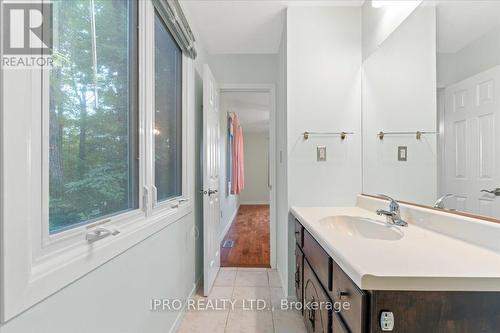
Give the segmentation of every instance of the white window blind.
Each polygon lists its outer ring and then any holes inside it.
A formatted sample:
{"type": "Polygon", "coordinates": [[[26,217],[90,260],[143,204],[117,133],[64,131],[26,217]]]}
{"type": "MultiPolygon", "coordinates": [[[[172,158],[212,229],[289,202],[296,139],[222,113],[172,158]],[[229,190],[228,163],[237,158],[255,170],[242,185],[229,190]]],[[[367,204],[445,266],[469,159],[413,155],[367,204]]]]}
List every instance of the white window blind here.
{"type": "Polygon", "coordinates": [[[154,0],[155,7],[160,15],[161,15],[167,27],[181,48],[184,54],[193,59],[195,59],[197,55],[194,43],[195,43],[195,39],[180,5],[178,0],[154,0]]]}

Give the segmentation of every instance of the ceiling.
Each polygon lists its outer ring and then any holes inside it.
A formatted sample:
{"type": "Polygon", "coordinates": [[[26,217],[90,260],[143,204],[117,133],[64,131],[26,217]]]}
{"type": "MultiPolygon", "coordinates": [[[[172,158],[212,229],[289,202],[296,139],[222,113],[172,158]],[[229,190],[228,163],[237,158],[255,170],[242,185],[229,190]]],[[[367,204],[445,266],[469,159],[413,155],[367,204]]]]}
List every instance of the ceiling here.
{"type": "MultiPolygon", "coordinates": [[[[293,6],[361,6],[365,0],[325,0],[321,1],[309,0],[198,0],[181,0],[181,4],[198,39],[200,39],[209,54],[273,54],[278,52],[284,23],[284,9],[293,6]]],[[[454,53],[482,35],[500,23],[500,1],[496,0],[467,1],[459,0],[453,1],[441,0],[436,2],[438,6],[437,19],[438,53],[454,53]]]]}
{"type": "Polygon", "coordinates": [[[181,4],[193,30],[204,46],[209,54],[273,54],[278,52],[284,23],[284,9],[291,6],[361,6],[364,0],[350,0],[306,1],[290,0],[286,1],[274,0],[235,0],[231,1],[225,0],[181,0],[181,4]]]}
{"type": "Polygon", "coordinates": [[[438,53],[455,53],[490,30],[495,26],[500,24],[500,1],[439,1],[437,9],[437,19],[438,25],[437,29],[438,47],[438,53]]]}
{"type": "Polygon", "coordinates": [[[241,125],[245,133],[268,132],[269,130],[270,113],[269,104],[269,93],[265,92],[221,92],[221,106],[223,112],[236,112],[238,116],[241,125]]]}

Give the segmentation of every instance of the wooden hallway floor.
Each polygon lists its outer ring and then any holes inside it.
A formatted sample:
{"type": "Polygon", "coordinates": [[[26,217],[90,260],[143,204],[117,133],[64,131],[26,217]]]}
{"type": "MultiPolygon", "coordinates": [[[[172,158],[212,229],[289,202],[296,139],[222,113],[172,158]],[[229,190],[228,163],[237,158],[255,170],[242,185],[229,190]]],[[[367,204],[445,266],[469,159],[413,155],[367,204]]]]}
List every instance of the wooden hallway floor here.
{"type": "Polygon", "coordinates": [[[241,205],[236,218],[222,242],[229,239],[234,241],[234,246],[231,248],[223,248],[221,243],[221,267],[261,267],[270,268],[270,232],[269,205],[241,205]]]}

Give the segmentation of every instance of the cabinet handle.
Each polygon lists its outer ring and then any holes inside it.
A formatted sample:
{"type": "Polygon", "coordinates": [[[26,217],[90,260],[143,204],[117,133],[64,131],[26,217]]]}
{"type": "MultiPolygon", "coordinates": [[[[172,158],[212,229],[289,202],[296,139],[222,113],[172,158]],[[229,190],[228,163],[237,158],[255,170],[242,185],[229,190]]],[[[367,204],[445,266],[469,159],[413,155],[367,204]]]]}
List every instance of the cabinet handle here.
{"type": "Polygon", "coordinates": [[[296,265],[295,280],[297,288],[298,287],[300,283],[300,265],[296,265]]]}
{"type": "Polygon", "coordinates": [[[336,294],[337,298],[340,300],[346,300],[348,298],[349,294],[348,292],[340,290],[341,289],[337,289],[336,294]]]}

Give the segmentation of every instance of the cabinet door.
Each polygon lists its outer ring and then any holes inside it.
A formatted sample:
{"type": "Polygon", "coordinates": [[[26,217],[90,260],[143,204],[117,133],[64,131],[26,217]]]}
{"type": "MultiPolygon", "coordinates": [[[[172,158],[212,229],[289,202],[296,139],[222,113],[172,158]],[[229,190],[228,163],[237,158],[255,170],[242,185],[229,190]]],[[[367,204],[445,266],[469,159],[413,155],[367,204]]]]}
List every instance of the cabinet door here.
{"type": "Polygon", "coordinates": [[[315,276],[306,259],[304,261],[304,277],[303,282],[304,286],[303,288],[304,292],[303,296],[304,300],[304,307],[303,316],[306,328],[309,333],[329,333],[330,321],[331,312],[326,305],[330,301],[323,288],[315,276]]]}
{"type": "Polygon", "coordinates": [[[346,327],[342,320],[338,315],[337,313],[332,313],[332,333],[349,333],[349,331],[346,327]]]}
{"type": "Polygon", "coordinates": [[[310,233],[306,230],[304,230],[304,239],[303,252],[305,257],[315,273],[317,277],[323,286],[327,290],[332,290],[332,260],[328,254],[323,248],[310,233]]]}
{"type": "Polygon", "coordinates": [[[334,286],[333,301],[342,303],[347,301],[350,305],[349,310],[344,310],[339,313],[339,316],[343,321],[352,333],[362,333],[366,332],[365,322],[366,310],[366,295],[364,291],[360,290],[342,269],[336,264],[334,264],[333,272],[334,282],[334,286]]]}
{"type": "Polygon", "coordinates": [[[296,257],[296,262],[295,283],[295,288],[297,300],[301,303],[303,302],[303,271],[304,257],[302,252],[298,245],[296,245],[295,253],[296,257]]]}
{"type": "Polygon", "coordinates": [[[296,244],[298,244],[302,249],[303,245],[303,233],[304,229],[300,222],[297,219],[295,222],[295,234],[296,244]]]}

